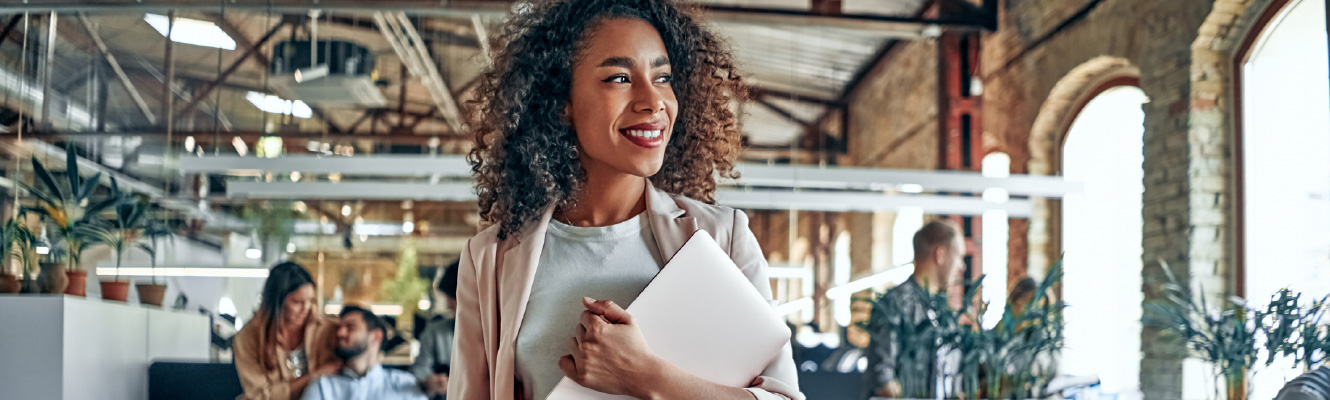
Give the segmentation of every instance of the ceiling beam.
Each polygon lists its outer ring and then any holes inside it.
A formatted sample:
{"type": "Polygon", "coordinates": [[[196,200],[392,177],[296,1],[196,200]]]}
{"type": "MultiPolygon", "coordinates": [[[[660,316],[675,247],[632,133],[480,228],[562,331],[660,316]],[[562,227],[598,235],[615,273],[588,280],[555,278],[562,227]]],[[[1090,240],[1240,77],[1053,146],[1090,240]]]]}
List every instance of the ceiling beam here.
{"type": "Polygon", "coordinates": [[[434,61],[409,17],[404,12],[375,12],[374,20],[387,41],[413,75],[419,77],[450,128],[455,132],[464,131],[460,108],[447,83],[441,75],[434,61]]]}
{"type": "Polygon", "coordinates": [[[700,6],[708,12],[708,16],[718,20],[762,24],[806,26],[820,26],[877,31],[897,32],[921,36],[926,27],[938,27],[953,30],[988,30],[985,21],[975,16],[968,15],[940,18],[927,18],[915,16],[898,16],[867,14],[842,14],[827,15],[805,10],[765,8],[707,4],[700,6]]]}
{"type": "MultiPolygon", "coordinates": [[[[433,137],[444,142],[455,141],[473,141],[475,136],[463,134],[378,134],[374,135],[345,133],[339,134],[327,134],[317,131],[303,131],[301,132],[283,132],[275,134],[285,139],[330,141],[369,140],[388,142],[396,144],[427,145],[433,137]]],[[[58,138],[74,138],[139,137],[165,141],[165,130],[155,129],[153,130],[136,130],[105,132],[77,131],[54,131],[40,130],[24,131],[25,139],[58,138]]],[[[183,143],[185,137],[194,136],[196,143],[212,143],[214,134],[219,134],[218,140],[224,145],[229,144],[233,137],[239,137],[247,141],[252,141],[264,136],[274,136],[274,132],[248,131],[216,132],[209,129],[205,130],[175,131],[172,142],[183,143]]]]}
{"type": "MultiPolygon", "coordinates": [[[[459,35],[453,32],[436,30],[427,30],[420,30],[423,39],[427,45],[431,46],[445,43],[451,45],[479,49],[483,48],[476,37],[459,35]]],[[[332,15],[326,19],[329,22],[352,28],[363,29],[374,31],[378,30],[373,19],[363,18],[356,18],[332,15]]]]}
{"type": "Polygon", "coordinates": [[[110,50],[85,13],[80,13],[76,16],[84,28],[131,97],[150,123],[156,124],[156,116],[147,104],[143,97],[124,71],[120,64],[110,50]]]}
{"type": "Polygon", "coordinates": [[[15,28],[18,23],[22,18],[22,14],[17,14],[10,18],[10,19],[3,30],[0,30],[0,46],[2,46],[4,42],[15,28]]]}
{"type": "Polygon", "coordinates": [[[259,52],[259,48],[267,44],[269,40],[273,38],[277,32],[290,22],[284,19],[273,27],[257,42],[251,46],[236,60],[232,64],[219,74],[215,80],[203,86],[193,100],[191,101],[178,112],[177,115],[183,115],[191,111],[227,78],[236,71],[250,57],[259,52]]]}
{"type": "MultiPolygon", "coordinates": [[[[255,44],[230,22],[225,17],[222,13],[210,13],[203,14],[206,16],[214,19],[217,26],[235,41],[236,45],[242,48],[254,48],[255,44]]],[[[270,62],[266,54],[260,52],[254,55],[252,59],[256,67],[262,70],[268,70],[270,62]]]]}
{"type": "Polygon", "coordinates": [[[816,104],[828,107],[836,108],[845,107],[845,102],[834,99],[830,99],[809,95],[796,93],[774,89],[760,87],[750,86],[749,90],[754,98],[765,97],[795,101],[816,104]]]}
{"type": "Polygon", "coordinates": [[[818,130],[816,125],[812,122],[806,121],[800,118],[789,111],[772,103],[762,96],[754,98],[755,102],[776,113],[785,118],[802,126],[807,130],[818,130]]]}
{"type": "MultiPolygon", "coordinates": [[[[456,16],[463,18],[472,13],[497,14],[510,12],[512,2],[507,0],[471,0],[451,1],[429,0],[376,0],[372,2],[361,0],[322,0],[315,2],[308,0],[230,0],[224,6],[229,10],[241,10],[289,12],[304,12],[314,8],[329,10],[378,11],[384,10],[407,11],[416,14],[456,16]]],[[[222,7],[216,2],[189,0],[27,0],[22,4],[6,5],[8,10],[17,12],[32,11],[48,12],[52,10],[71,11],[105,11],[120,12],[126,10],[158,10],[172,8],[183,10],[218,10],[222,7]]]]}

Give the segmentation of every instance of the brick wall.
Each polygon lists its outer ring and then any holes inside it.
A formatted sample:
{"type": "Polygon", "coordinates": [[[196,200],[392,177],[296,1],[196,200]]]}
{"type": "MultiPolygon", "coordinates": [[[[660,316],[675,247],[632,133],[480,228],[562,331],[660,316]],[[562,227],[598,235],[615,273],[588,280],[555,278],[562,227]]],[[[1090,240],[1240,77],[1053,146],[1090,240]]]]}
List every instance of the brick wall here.
{"type": "MultiPolygon", "coordinates": [[[[1144,279],[1146,301],[1157,297],[1157,261],[1162,260],[1211,298],[1231,293],[1234,287],[1232,185],[1232,55],[1269,0],[1006,0],[1000,3],[999,30],[984,36],[981,77],[984,87],[984,150],[1010,153],[1014,173],[1056,174],[1065,129],[1093,87],[1115,76],[1134,76],[1151,101],[1145,107],[1144,279]]],[[[851,101],[851,157],[858,165],[930,169],[936,164],[936,136],[921,138],[916,126],[935,136],[936,49],[927,41],[914,41],[896,51],[865,80],[851,101]]],[[[1037,276],[1057,256],[1058,203],[1039,199],[1034,218],[1012,223],[1011,269],[1015,279],[1028,267],[1037,276]]],[[[1144,357],[1141,373],[1142,389],[1147,399],[1182,399],[1182,359],[1179,347],[1147,329],[1142,335],[1144,357]]]]}

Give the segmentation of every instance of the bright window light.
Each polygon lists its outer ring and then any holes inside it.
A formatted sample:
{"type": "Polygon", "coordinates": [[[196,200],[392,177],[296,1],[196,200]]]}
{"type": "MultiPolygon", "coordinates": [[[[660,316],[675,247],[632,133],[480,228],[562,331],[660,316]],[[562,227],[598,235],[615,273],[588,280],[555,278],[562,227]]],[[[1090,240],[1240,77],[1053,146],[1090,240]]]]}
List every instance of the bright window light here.
{"type": "MultiPolygon", "coordinates": [[[[1292,1],[1262,32],[1249,60],[1243,65],[1242,88],[1243,157],[1245,224],[1246,297],[1252,307],[1264,310],[1273,294],[1285,287],[1302,294],[1303,304],[1330,294],[1330,235],[1323,222],[1330,218],[1330,160],[1320,153],[1330,144],[1330,67],[1327,60],[1326,3],[1315,0],[1292,1]]],[[[1257,369],[1251,381],[1251,398],[1273,398],[1286,383],[1303,372],[1290,357],[1277,356],[1270,367],[1257,369]]],[[[1265,358],[1269,353],[1262,349],[1260,358],[1265,358]]]]}
{"type": "Polygon", "coordinates": [[[1142,247],[1143,139],[1145,115],[1141,105],[1148,99],[1137,87],[1121,86],[1104,91],[1088,103],[1072,124],[1063,149],[1063,175],[1066,180],[1084,182],[1084,192],[1067,194],[1062,203],[1062,246],[1064,253],[1063,299],[1067,305],[1065,312],[1065,346],[1059,366],[1062,373],[1080,376],[1098,375],[1105,393],[1131,393],[1139,389],[1141,349],[1140,335],[1142,312],[1142,247]]]}
{"type": "Polygon", "coordinates": [[[235,50],[235,41],[214,23],[207,21],[176,17],[174,27],[170,27],[168,16],[153,14],[146,14],[144,20],[157,31],[165,37],[170,29],[171,38],[173,42],[231,50],[235,50]]]}
{"type": "Polygon", "coordinates": [[[298,118],[311,118],[312,114],[311,108],[305,103],[299,100],[292,101],[283,99],[279,97],[271,95],[267,95],[252,91],[247,93],[246,99],[262,111],[271,113],[291,115],[298,118]]]}

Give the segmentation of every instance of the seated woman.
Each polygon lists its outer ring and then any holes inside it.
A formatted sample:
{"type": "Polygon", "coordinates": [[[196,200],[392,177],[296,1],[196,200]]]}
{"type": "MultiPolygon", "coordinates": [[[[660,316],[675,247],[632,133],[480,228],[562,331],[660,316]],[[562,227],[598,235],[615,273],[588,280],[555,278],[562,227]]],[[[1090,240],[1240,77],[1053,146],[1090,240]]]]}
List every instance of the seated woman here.
{"type": "Polygon", "coordinates": [[[312,277],[300,264],[285,262],[271,268],[261,295],[260,309],[234,338],[234,352],[235,364],[244,392],[239,400],[298,399],[316,376],[335,374],[341,370],[342,363],[335,355],[338,321],[327,316],[320,310],[316,310],[316,292],[312,277]]]}
{"type": "Polygon", "coordinates": [[[495,50],[491,69],[480,79],[473,123],[477,140],[469,159],[474,163],[481,215],[493,225],[470,240],[462,253],[458,274],[456,335],[447,397],[454,400],[544,399],[564,376],[592,390],[641,398],[702,399],[802,399],[788,342],[780,354],[761,361],[768,366],[743,389],[709,382],[663,360],[647,348],[639,328],[624,311],[695,231],[707,230],[762,296],[772,296],[764,256],[743,212],[714,205],[716,176],[735,178],[734,164],[741,142],[737,119],[729,107],[746,94],[725,44],[707,29],[692,8],[669,0],[547,0],[527,5],[509,20],[495,50]]]}

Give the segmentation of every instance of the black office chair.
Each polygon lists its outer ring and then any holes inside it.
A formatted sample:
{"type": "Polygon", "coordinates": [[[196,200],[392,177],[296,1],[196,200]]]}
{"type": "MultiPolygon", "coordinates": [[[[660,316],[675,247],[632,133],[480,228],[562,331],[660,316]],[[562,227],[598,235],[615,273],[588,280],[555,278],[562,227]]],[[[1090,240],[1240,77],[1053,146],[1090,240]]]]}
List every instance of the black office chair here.
{"type": "Polygon", "coordinates": [[[233,363],[166,362],[159,361],[151,364],[149,368],[149,400],[173,400],[180,399],[203,400],[233,400],[244,392],[233,363]]]}

